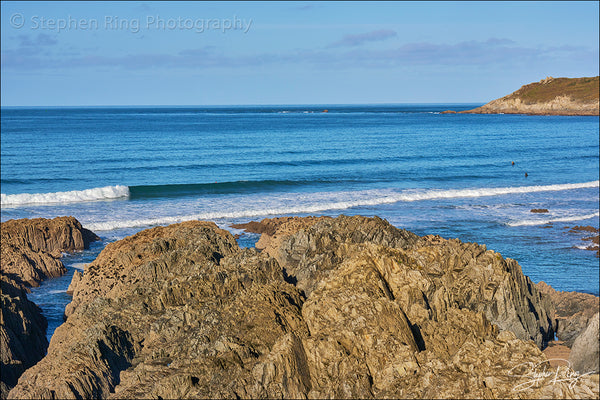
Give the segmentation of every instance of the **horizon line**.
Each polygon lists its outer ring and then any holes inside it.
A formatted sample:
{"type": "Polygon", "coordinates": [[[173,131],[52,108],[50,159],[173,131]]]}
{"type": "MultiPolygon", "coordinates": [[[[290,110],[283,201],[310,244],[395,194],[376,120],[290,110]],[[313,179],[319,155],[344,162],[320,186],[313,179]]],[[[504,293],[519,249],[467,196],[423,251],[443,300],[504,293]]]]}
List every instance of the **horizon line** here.
{"type": "Polygon", "coordinates": [[[280,104],[272,103],[236,104],[135,104],[125,105],[121,104],[93,105],[0,105],[0,108],[90,108],[118,108],[137,107],[141,108],[158,107],[171,108],[182,107],[261,107],[274,106],[278,107],[285,106],[310,106],[314,107],[319,106],[359,106],[410,105],[467,105],[486,104],[482,102],[401,102],[397,103],[278,103],[280,104]]]}

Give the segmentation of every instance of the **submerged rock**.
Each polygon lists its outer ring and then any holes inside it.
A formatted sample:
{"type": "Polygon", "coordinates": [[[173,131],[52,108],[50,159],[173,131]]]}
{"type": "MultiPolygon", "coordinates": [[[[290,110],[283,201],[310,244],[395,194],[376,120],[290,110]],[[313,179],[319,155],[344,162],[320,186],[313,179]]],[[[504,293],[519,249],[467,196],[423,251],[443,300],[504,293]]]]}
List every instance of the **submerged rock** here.
{"type": "Polygon", "coordinates": [[[6,398],[9,390],[16,384],[19,377],[26,369],[34,365],[45,355],[48,344],[46,337],[47,322],[36,305],[27,299],[28,286],[38,286],[41,281],[47,278],[60,276],[67,271],[59,259],[62,252],[85,249],[91,241],[99,239],[96,235],[82,227],[74,217],[60,217],[52,220],[44,219],[34,219],[10,220],[1,224],[1,274],[2,285],[0,323],[0,347],[2,351],[1,365],[2,373],[1,397],[6,398]]]}
{"type": "MultiPolygon", "coordinates": [[[[263,252],[238,247],[232,235],[207,222],[190,222],[150,229],[108,245],[93,263],[88,266],[76,285],[66,322],[55,331],[46,357],[24,373],[9,396],[16,398],[318,398],[453,397],[486,398],[523,397],[598,397],[598,376],[583,376],[570,386],[567,381],[545,386],[542,381],[527,385],[531,365],[546,365],[546,358],[531,338],[541,342],[552,330],[546,316],[552,310],[513,260],[506,260],[482,246],[429,236],[422,238],[392,226],[378,218],[340,217],[333,218],[282,219],[262,221],[269,227],[261,237],[263,252]]],[[[554,371],[560,378],[573,371],[566,369],[554,371]]]]}

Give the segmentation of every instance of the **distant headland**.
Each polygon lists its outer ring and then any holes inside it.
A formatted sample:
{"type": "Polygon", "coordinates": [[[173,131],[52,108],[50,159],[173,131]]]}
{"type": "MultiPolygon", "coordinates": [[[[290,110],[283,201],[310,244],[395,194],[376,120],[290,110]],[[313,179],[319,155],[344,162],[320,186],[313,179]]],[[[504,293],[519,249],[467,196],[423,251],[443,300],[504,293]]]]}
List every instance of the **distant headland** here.
{"type": "MultiPolygon", "coordinates": [[[[458,113],[487,114],[501,114],[560,115],[586,115],[599,116],[599,76],[594,77],[570,78],[558,78],[548,77],[539,81],[525,85],[518,90],[508,95],[490,102],[480,107],[470,110],[462,111],[458,113]]],[[[442,113],[457,113],[449,110],[442,113]]]]}

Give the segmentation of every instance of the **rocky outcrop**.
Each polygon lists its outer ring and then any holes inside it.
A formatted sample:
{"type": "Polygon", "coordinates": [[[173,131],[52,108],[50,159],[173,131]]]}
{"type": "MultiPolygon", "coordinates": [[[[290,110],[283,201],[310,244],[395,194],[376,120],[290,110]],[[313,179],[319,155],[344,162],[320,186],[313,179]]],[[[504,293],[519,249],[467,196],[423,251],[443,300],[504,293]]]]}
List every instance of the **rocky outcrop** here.
{"type": "Polygon", "coordinates": [[[575,339],[569,359],[573,369],[581,373],[598,373],[600,370],[599,366],[600,354],[599,348],[600,338],[599,317],[599,313],[596,313],[590,320],[585,330],[575,339]]]}
{"type": "Polygon", "coordinates": [[[335,219],[327,218],[305,220],[294,218],[262,221],[267,225],[280,224],[272,234],[263,234],[256,245],[278,260],[292,281],[298,281],[297,286],[308,295],[321,280],[346,257],[345,251],[347,244],[370,243],[401,251],[400,258],[417,267],[420,273],[412,278],[410,290],[404,291],[405,304],[423,303],[430,312],[444,313],[449,306],[455,306],[485,313],[487,318],[501,328],[511,330],[521,339],[533,339],[539,347],[552,338],[554,332],[551,303],[542,297],[528,277],[524,276],[518,263],[474,243],[462,243],[457,240],[447,240],[434,236],[419,237],[413,233],[395,228],[379,218],[349,217],[341,216],[335,219]],[[439,303],[437,307],[431,305],[432,301],[439,303]]]}
{"type": "Polygon", "coordinates": [[[0,277],[1,281],[0,310],[0,342],[2,387],[1,392],[1,399],[6,398],[9,389],[15,386],[20,375],[28,368],[32,366],[43,357],[48,346],[46,335],[47,321],[42,315],[40,309],[32,302],[27,299],[26,291],[16,282],[3,274],[0,277]]]}
{"type": "Polygon", "coordinates": [[[419,236],[397,229],[379,218],[341,217],[264,221],[273,227],[263,239],[264,250],[240,249],[231,234],[205,222],[190,222],[150,229],[107,246],[75,285],[67,320],[54,334],[46,357],[24,373],[9,396],[16,398],[295,398],[394,398],[417,397],[503,398],[598,397],[598,376],[583,376],[573,382],[566,380],[573,370],[550,370],[559,380],[554,384],[541,378],[531,383],[532,371],[547,364],[546,358],[532,340],[521,340],[511,331],[490,322],[487,313],[518,331],[518,335],[536,336],[529,329],[537,311],[541,329],[546,308],[534,287],[520,287],[528,282],[516,264],[478,245],[419,236]],[[514,313],[525,321],[520,325],[508,321],[514,313]],[[532,317],[518,307],[525,302],[532,317]]]}
{"type": "Polygon", "coordinates": [[[88,247],[90,242],[100,239],[94,233],[82,227],[80,223],[73,217],[59,217],[51,220],[41,218],[33,219],[9,220],[1,224],[2,262],[2,273],[10,277],[25,286],[38,286],[41,281],[48,278],[61,276],[67,271],[60,261],[61,253],[84,249],[88,247]]]}
{"type": "Polygon", "coordinates": [[[566,346],[572,347],[576,338],[585,330],[593,316],[600,311],[600,298],[591,294],[576,292],[565,292],[557,291],[543,281],[536,284],[538,290],[547,295],[555,306],[555,314],[551,317],[557,321],[557,327],[556,334],[559,339],[564,342],[566,346]]]}
{"type": "Polygon", "coordinates": [[[490,102],[480,107],[470,110],[458,112],[460,113],[493,114],[523,114],[546,115],[599,115],[599,77],[569,78],[557,78],[547,77],[546,79],[523,86],[518,90],[508,95],[490,102]]]}
{"type": "Polygon", "coordinates": [[[24,220],[11,220],[1,224],[1,271],[0,275],[2,282],[0,325],[0,347],[2,351],[2,389],[1,398],[6,398],[9,389],[13,387],[22,373],[37,362],[45,355],[48,344],[46,337],[47,322],[36,305],[27,299],[28,286],[38,286],[43,279],[62,275],[66,270],[59,259],[62,252],[83,249],[93,240],[99,239],[92,233],[81,227],[80,223],[72,217],[64,217],[51,220],[44,219],[24,220]]]}
{"type": "MultiPolygon", "coordinates": [[[[158,398],[189,397],[193,398],[249,396],[247,383],[254,380],[253,365],[275,347],[280,348],[283,356],[291,357],[300,337],[306,336],[306,326],[302,321],[300,310],[303,301],[297,289],[284,281],[281,270],[275,261],[252,250],[240,250],[232,236],[211,223],[190,222],[164,227],[160,227],[145,231],[107,246],[94,262],[87,267],[73,294],[73,301],[67,311],[68,319],[55,332],[46,357],[22,376],[17,387],[11,393],[12,397],[46,397],[71,398],[75,397],[158,398]]],[[[294,373],[303,360],[294,358],[294,373]]]]}

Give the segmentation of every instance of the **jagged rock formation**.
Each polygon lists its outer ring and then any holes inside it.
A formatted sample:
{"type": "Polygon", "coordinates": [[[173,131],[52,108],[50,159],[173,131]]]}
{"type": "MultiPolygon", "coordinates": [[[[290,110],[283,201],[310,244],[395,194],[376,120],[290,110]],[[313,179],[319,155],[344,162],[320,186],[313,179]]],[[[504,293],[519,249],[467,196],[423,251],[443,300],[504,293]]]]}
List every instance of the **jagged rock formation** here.
{"type": "Polygon", "coordinates": [[[557,326],[556,335],[562,341],[564,341],[566,346],[572,347],[576,338],[585,330],[591,320],[600,310],[600,298],[591,294],[576,292],[565,292],[557,291],[543,281],[536,284],[538,290],[547,295],[555,306],[555,314],[551,317],[557,321],[557,326]]]}
{"type": "MultiPolygon", "coordinates": [[[[598,375],[550,384],[542,379],[530,384],[531,371],[547,361],[533,341],[518,339],[511,330],[501,330],[486,317],[488,313],[521,335],[538,338],[532,327],[547,329],[547,306],[516,264],[478,245],[418,236],[395,228],[378,218],[341,217],[266,221],[274,226],[262,240],[265,250],[239,249],[232,235],[207,222],[190,222],[150,229],[107,246],[74,286],[73,301],[66,321],[54,334],[46,357],[22,375],[10,398],[234,398],[333,398],[438,397],[501,398],[598,397],[598,375]],[[520,325],[511,321],[514,313],[524,319],[520,325]],[[522,302],[532,311],[520,310],[522,302]]],[[[551,371],[566,379],[571,370],[551,371]]]]}
{"type": "Polygon", "coordinates": [[[551,303],[542,297],[528,277],[524,276],[517,262],[490,251],[484,246],[431,236],[421,238],[409,232],[397,229],[382,220],[342,216],[336,219],[326,218],[305,220],[296,218],[272,220],[266,220],[265,224],[273,225],[274,221],[281,225],[271,235],[263,234],[257,245],[279,261],[282,267],[299,281],[297,286],[309,295],[315,284],[344,258],[345,245],[353,243],[370,243],[400,250],[406,263],[412,263],[420,272],[413,280],[405,304],[439,301],[439,308],[428,304],[424,307],[444,312],[448,305],[484,312],[489,320],[503,329],[512,330],[520,339],[533,339],[539,347],[554,336],[551,303]]]}
{"type": "Polygon", "coordinates": [[[590,320],[585,330],[575,339],[569,359],[573,369],[582,373],[598,373],[600,370],[599,366],[600,362],[600,353],[599,344],[600,340],[599,321],[599,313],[596,313],[590,320]]]}
{"type": "Polygon", "coordinates": [[[547,77],[546,79],[523,86],[518,90],[508,95],[490,102],[480,107],[459,113],[499,114],[497,113],[512,114],[562,115],[599,115],[599,77],[569,78],[557,78],[547,77]]]}
{"type": "Polygon", "coordinates": [[[1,224],[1,281],[2,285],[0,321],[1,377],[1,398],[6,398],[8,392],[16,383],[20,375],[44,356],[48,345],[46,337],[47,322],[36,305],[27,299],[28,286],[38,286],[43,279],[62,275],[66,270],[59,259],[62,252],[84,249],[90,241],[98,239],[93,233],[81,227],[80,223],[72,217],[63,217],[53,219],[11,220],[1,224]]]}
{"type": "Polygon", "coordinates": [[[41,281],[48,278],[61,276],[67,271],[60,261],[61,253],[84,249],[88,247],[89,243],[99,239],[94,233],[82,227],[80,223],[73,217],[59,217],[51,220],[41,218],[33,219],[9,220],[1,224],[1,243],[2,273],[10,277],[25,286],[38,286],[41,281]]]}

